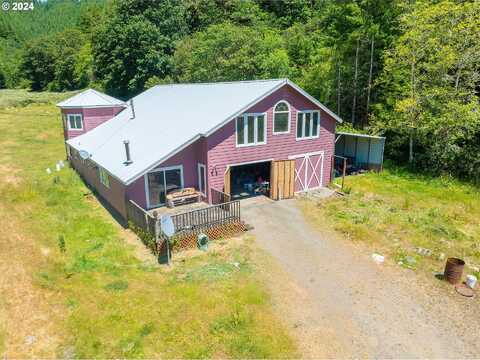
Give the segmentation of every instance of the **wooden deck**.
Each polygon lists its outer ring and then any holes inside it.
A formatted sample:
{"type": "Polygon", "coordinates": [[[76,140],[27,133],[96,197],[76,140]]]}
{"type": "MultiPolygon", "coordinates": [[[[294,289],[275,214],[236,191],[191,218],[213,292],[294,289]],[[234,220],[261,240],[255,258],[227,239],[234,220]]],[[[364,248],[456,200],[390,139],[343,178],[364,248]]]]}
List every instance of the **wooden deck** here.
{"type": "Polygon", "coordinates": [[[174,207],[175,208],[169,208],[166,206],[164,206],[150,210],[147,212],[153,216],[153,212],[157,212],[158,216],[160,217],[163,215],[169,215],[171,216],[177,214],[191,211],[205,208],[210,206],[208,203],[204,202],[197,202],[195,203],[187,204],[174,207]]]}

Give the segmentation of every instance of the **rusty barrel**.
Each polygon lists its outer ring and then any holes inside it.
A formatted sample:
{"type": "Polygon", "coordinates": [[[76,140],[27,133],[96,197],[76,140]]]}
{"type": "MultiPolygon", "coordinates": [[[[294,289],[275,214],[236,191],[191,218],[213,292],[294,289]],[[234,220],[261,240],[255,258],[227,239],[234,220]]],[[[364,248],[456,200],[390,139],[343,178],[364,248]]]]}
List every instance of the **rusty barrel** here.
{"type": "Polygon", "coordinates": [[[461,281],[463,270],[465,263],[463,260],[456,258],[448,258],[446,262],[446,264],[444,273],[444,277],[449,283],[453,284],[457,284],[461,282],[461,281]]]}

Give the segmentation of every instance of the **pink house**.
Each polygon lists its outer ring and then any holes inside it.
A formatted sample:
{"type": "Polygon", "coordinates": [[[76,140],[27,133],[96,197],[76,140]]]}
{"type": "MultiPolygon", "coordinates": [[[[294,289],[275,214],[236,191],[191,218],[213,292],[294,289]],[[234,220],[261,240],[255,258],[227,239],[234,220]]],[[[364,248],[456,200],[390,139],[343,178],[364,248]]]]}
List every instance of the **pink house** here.
{"type": "Polygon", "coordinates": [[[127,105],[106,95],[94,92],[111,100],[110,106],[96,106],[91,104],[80,111],[65,106],[71,99],[59,104],[66,121],[65,137],[70,161],[74,167],[121,216],[126,217],[125,201],[132,200],[146,209],[164,206],[167,193],[180,188],[193,187],[202,193],[206,202],[211,202],[215,190],[227,193],[234,199],[257,195],[266,195],[277,199],[288,196],[288,187],[294,192],[301,192],[328,185],[330,181],[336,122],[342,120],[318,101],[287,79],[219,83],[158,85],[131,99],[127,105]],[[74,111],[82,116],[84,123],[78,133],[69,127],[74,111]]]}

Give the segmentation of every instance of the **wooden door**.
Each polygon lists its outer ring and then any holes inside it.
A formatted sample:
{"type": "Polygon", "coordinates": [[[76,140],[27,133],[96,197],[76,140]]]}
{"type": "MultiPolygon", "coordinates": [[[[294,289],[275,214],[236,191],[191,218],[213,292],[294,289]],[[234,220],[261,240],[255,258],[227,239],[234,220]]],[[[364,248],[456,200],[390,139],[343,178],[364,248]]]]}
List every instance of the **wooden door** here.
{"type": "Polygon", "coordinates": [[[232,168],[228,167],[227,168],[224,175],[224,193],[230,196],[231,188],[231,169],[232,168]]]}
{"type": "Polygon", "coordinates": [[[294,184],[295,164],[295,160],[279,160],[277,161],[272,161],[271,166],[270,193],[270,197],[275,200],[286,199],[294,197],[294,184]]]}

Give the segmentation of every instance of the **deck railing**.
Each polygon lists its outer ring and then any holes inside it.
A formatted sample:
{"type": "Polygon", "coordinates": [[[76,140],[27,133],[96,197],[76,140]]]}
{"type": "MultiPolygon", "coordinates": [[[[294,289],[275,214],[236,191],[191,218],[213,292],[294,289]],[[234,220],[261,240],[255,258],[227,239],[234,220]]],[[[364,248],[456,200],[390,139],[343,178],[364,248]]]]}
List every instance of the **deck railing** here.
{"type": "MultiPolygon", "coordinates": [[[[197,236],[202,233],[206,234],[212,239],[223,238],[227,238],[243,231],[245,227],[241,220],[240,207],[240,201],[236,200],[222,203],[199,209],[171,215],[172,220],[175,227],[175,233],[172,237],[172,244],[174,250],[189,248],[196,246],[197,236]]],[[[162,233],[160,229],[160,218],[151,215],[130,199],[127,203],[127,214],[129,227],[138,235],[146,246],[152,250],[152,252],[160,257],[164,256],[168,250],[167,243],[167,239],[162,233]]]]}
{"type": "Polygon", "coordinates": [[[158,219],[147,212],[132,200],[126,201],[127,219],[129,228],[137,234],[146,246],[152,250],[155,254],[157,253],[158,227],[157,225],[158,219]]]}
{"type": "Polygon", "coordinates": [[[240,221],[240,202],[238,200],[224,203],[217,205],[213,205],[206,208],[195,210],[173,215],[171,216],[176,230],[176,235],[185,232],[192,232],[199,233],[209,228],[223,224],[240,221]]]}
{"type": "Polygon", "coordinates": [[[211,188],[211,201],[212,205],[216,205],[226,203],[231,201],[231,196],[223,192],[213,188],[211,188]]]}

